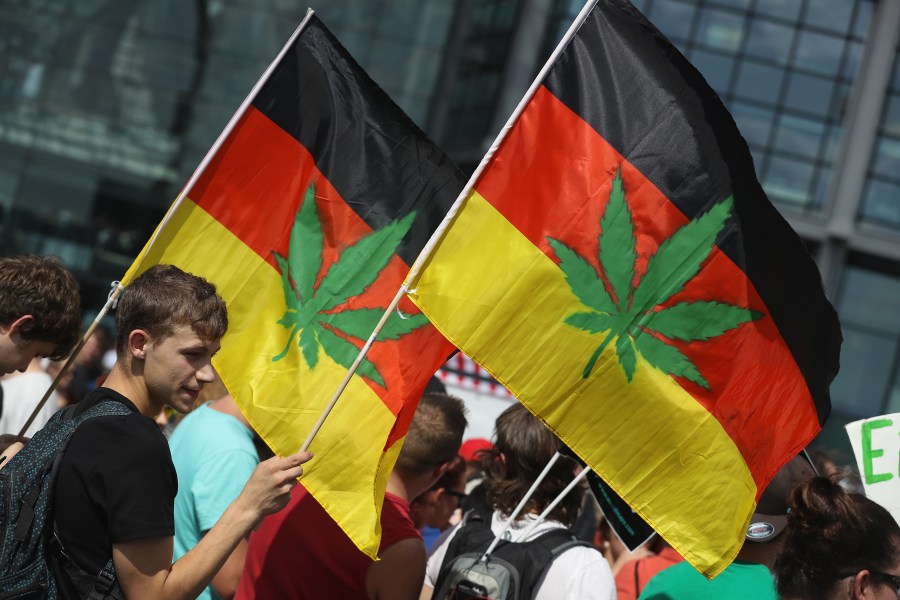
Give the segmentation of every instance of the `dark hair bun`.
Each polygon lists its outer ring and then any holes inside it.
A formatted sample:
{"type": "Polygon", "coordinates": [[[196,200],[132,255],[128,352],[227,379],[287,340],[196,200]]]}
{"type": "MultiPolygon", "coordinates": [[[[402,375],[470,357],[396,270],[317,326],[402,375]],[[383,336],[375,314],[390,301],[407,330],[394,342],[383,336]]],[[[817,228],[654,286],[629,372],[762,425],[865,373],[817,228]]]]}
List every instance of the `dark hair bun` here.
{"type": "Polygon", "coordinates": [[[851,497],[839,484],[825,477],[815,477],[796,487],[791,494],[791,512],[788,519],[794,527],[807,528],[815,528],[825,535],[832,527],[848,520],[855,520],[854,502],[851,497]]]}

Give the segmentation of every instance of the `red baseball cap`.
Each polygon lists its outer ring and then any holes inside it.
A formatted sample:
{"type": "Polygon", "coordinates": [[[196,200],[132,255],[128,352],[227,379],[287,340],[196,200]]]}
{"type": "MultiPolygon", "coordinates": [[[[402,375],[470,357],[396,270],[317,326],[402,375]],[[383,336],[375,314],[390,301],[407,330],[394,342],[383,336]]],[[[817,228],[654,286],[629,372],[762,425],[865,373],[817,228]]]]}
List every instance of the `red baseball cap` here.
{"type": "Polygon", "coordinates": [[[459,451],[459,455],[467,462],[477,461],[482,457],[478,456],[481,452],[493,449],[493,446],[489,440],[482,438],[473,438],[465,441],[462,444],[459,451]]]}

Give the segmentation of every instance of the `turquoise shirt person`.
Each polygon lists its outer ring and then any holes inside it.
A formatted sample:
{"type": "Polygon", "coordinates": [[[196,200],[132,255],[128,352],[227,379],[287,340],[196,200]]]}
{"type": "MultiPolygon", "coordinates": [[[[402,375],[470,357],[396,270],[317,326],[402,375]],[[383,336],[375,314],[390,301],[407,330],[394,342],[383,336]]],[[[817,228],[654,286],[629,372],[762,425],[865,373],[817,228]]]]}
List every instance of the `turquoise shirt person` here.
{"type": "MultiPolygon", "coordinates": [[[[240,493],[259,461],[253,441],[253,432],[235,417],[213,409],[207,403],[186,416],[177,426],[169,441],[172,458],[178,476],[178,488],[174,510],[175,528],[173,560],[177,560],[194,546],[222,515],[226,508],[240,493]]],[[[220,600],[210,584],[197,598],[204,600],[220,600]]]]}
{"type": "Polygon", "coordinates": [[[741,561],[735,561],[714,579],[708,580],[688,563],[683,562],[663,570],[650,580],[638,600],[777,600],[774,579],[770,571],[765,565],[741,561]]]}

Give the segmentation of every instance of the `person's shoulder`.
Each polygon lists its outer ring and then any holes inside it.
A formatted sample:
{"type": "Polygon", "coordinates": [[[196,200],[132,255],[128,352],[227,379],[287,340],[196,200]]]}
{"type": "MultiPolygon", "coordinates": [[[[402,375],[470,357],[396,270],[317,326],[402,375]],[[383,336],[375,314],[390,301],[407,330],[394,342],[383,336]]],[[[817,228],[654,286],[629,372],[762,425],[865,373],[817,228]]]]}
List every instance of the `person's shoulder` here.
{"type": "MultiPolygon", "coordinates": [[[[681,598],[680,591],[701,585],[707,585],[707,580],[687,562],[682,562],[663,569],[652,577],[648,582],[641,593],[638,599],[655,600],[681,598]]],[[[690,595],[684,597],[689,598],[690,595]]]]}
{"type": "Polygon", "coordinates": [[[664,580],[666,578],[689,580],[700,580],[707,581],[705,577],[689,563],[685,561],[673,565],[660,571],[657,577],[662,576],[664,580]]]}
{"type": "Polygon", "coordinates": [[[382,533],[382,539],[380,547],[382,551],[403,540],[413,539],[422,544],[422,536],[420,531],[416,528],[411,516],[409,504],[406,500],[387,492],[383,504],[381,517],[382,533]]]}
{"type": "Polygon", "coordinates": [[[44,392],[52,381],[52,378],[46,372],[40,371],[29,371],[22,373],[16,374],[3,380],[0,384],[6,392],[15,393],[21,391],[29,391],[33,389],[39,388],[44,392]]]}
{"type": "Polygon", "coordinates": [[[183,443],[216,441],[217,452],[221,453],[230,450],[250,450],[255,455],[256,451],[253,445],[253,432],[233,416],[216,410],[207,403],[200,406],[183,417],[179,422],[170,439],[170,444],[174,447],[183,443]]]}
{"type": "Polygon", "coordinates": [[[578,545],[565,550],[554,559],[552,567],[557,567],[569,572],[573,577],[576,573],[579,577],[588,577],[606,585],[612,585],[613,577],[609,564],[601,552],[592,546],[578,545]]]}
{"type": "Polygon", "coordinates": [[[107,388],[99,388],[80,402],[76,412],[76,416],[83,414],[92,408],[104,402],[114,401],[124,405],[129,411],[124,414],[98,416],[89,419],[80,424],[73,435],[70,444],[71,448],[91,447],[103,449],[108,452],[120,447],[128,450],[129,454],[149,452],[152,456],[164,449],[168,456],[168,445],[162,432],[153,420],[141,414],[127,398],[107,388]]]}

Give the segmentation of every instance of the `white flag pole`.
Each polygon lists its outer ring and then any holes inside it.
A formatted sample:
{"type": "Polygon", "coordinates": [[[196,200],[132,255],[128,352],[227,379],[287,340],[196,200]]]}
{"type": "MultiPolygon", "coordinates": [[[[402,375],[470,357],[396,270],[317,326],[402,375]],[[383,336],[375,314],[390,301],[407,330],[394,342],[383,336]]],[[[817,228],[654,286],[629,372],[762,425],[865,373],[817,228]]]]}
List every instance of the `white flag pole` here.
{"type": "MultiPolygon", "coordinates": [[[[144,260],[150,251],[162,231],[168,223],[184,199],[190,192],[224,142],[232,132],[255,98],[259,91],[268,80],[277,66],[314,14],[313,9],[308,9],[303,19],[275,58],[266,69],[231,118],[179,194],[154,232],[149,241],[136,260],[137,266],[133,271],[135,273],[139,272],[144,260]]],[[[131,281],[125,281],[126,286],[131,281]]]]}
{"type": "MultiPolygon", "coordinates": [[[[458,214],[478,179],[515,122],[520,116],[559,56],[574,36],[590,12],[599,0],[588,0],[539,73],[484,157],[423,249],[418,256],[393,302],[385,313],[369,340],[376,338],[391,312],[395,309],[402,296],[407,293],[415,293],[413,286],[420,271],[458,214]]],[[[302,450],[307,449],[312,440],[371,346],[368,341],[363,347],[344,380],[325,409],[314,427],[313,431],[304,443],[302,450]]]]}
{"type": "Polygon", "coordinates": [[[519,537],[515,542],[521,542],[525,541],[538,525],[543,522],[546,518],[575,486],[587,476],[591,471],[590,467],[585,467],[564,489],[544,510],[519,537]]]}
{"type": "Polygon", "coordinates": [[[456,218],[474,188],[476,183],[515,123],[523,113],[556,61],[571,41],[599,0],[588,0],[566,32],[517,106],[447,213],[415,261],[406,278],[406,283],[410,293],[414,293],[415,282],[421,270],[456,218]]]}
{"type": "Polygon", "coordinates": [[[550,459],[520,502],[509,516],[505,526],[495,537],[480,559],[481,562],[485,562],[504,536],[509,530],[540,484],[546,477],[552,467],[561,456],[560,452],[556,452],[550,459]]]}

